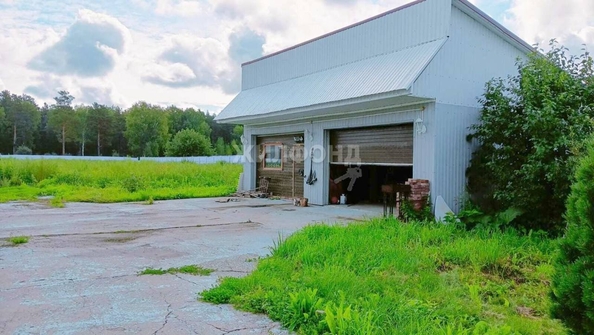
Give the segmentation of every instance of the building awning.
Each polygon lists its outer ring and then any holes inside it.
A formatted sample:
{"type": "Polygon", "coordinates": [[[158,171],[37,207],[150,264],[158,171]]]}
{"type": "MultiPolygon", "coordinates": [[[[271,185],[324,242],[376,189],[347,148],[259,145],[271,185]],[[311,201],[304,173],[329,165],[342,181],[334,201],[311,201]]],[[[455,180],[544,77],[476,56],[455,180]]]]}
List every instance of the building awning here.
{"type": "Polygon", "coordinates": [[[261,119],[269,116],[292,115],[307,112],[311,113],[317,111],[321,113],[330,108],[352,104],[360,104],[366,100],[371,101],[409,95],[411,87],[445,42],[444,38],[391,53],[380,55],[300,77],[242,91],[221,112],[215,120],[225,123],[250,123],[249,119],[261,119]]]}

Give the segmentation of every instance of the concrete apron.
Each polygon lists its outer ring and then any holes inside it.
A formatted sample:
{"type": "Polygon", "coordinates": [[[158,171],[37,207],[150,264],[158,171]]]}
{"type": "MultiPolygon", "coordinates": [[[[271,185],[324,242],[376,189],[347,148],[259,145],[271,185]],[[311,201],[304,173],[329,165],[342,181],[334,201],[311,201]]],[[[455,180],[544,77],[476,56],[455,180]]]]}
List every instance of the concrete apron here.
{"type": "Polygon", "coordinates": [[[196,199],[156,202],[152,206],[139,203],[109,204],[68,203],[63,209],[50,208],[44,203],[18,203],[0,204],[0,310],[0,334],[115,334],[124,333],[157,334],[285,334],[280,326],[264,316],[241,312],[227,305],[212,305],[197,300],[198,292],[216,285],[218,278],[229,276],[244,276],[256,267],[255,259],[267,255],[274,241],[314,222],[334,223],[351,221],[380,215],[381,207],[358,207],[334,206],[299,208],[286,201],[261,199],[237,199],[227,202],[223,199],[196,199]],[[138,276],[138,272],[148,267],[159,268],[176,267],[194,264],[217,270],[209,276],[174,275],[138,276]],[[29,243],[12,247],[3,239],[19,235],[31,236],[29,243]]]}

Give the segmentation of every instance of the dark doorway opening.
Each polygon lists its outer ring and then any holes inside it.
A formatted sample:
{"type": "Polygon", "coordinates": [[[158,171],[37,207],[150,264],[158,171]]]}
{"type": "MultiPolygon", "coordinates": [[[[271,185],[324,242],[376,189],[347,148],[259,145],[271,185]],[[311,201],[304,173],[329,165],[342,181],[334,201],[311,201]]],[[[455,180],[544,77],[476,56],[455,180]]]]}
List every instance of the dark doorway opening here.
{"type": "Polygon", "coordinates": [[[381,191],[381,186],[387,184],[404,184],[413,174],[413,166],[364,165],[360,166],[361,177],[357,178],[352,185],[352,190],[348,190],[352,178],[340,178],[348,174],[348,169],[357,167],[355,165],[351,166],[347,166],[340,164],[330,164],[330,197],[329,201],[331,205],[338,203],[342,194],[346,195],[348,204],[356,204],[360,203],[379,204],[383,203],[383,195],[381,191]]]}

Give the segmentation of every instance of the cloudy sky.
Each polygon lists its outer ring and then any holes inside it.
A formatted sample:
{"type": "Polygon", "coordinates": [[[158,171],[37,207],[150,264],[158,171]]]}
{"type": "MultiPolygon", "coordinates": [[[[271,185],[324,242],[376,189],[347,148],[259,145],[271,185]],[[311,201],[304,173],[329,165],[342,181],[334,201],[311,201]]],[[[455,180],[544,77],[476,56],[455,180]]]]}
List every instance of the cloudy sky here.
{"type": "MultiPolygon", "coordinates": [[[[412,0],[111,0],[0,0],[0,90],[7,89],[14,93],[26,92],[42,102],[51,102],[58,89],[68,89],[76,98],[77,103],[99,102],[127,107],[140,100],[163,105],[194,106],[217,113],[239,91],[240,63],[298,43],[401,5],[412,0]]],[[[594,49],[594,0],[472,0],[476,5],[530,43],[544,43],[553,37],[577,51],[583,43],[594,49]]]]}

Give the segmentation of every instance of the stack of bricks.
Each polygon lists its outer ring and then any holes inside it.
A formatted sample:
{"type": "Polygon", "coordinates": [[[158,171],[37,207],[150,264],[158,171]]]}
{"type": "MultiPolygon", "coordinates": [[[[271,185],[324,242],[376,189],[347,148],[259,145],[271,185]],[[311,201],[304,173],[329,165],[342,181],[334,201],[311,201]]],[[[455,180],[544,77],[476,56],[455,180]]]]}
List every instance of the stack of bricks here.
{"type": "Polygon", "coordinates": [[[420,211],[427,203],[428,198],[430,194],[430,189],[429,180],[419,179],[410,179],[405,183],[411,187],[411,192],[409,198],[409,200],[413,206],[414,210],[420,211]]]}

